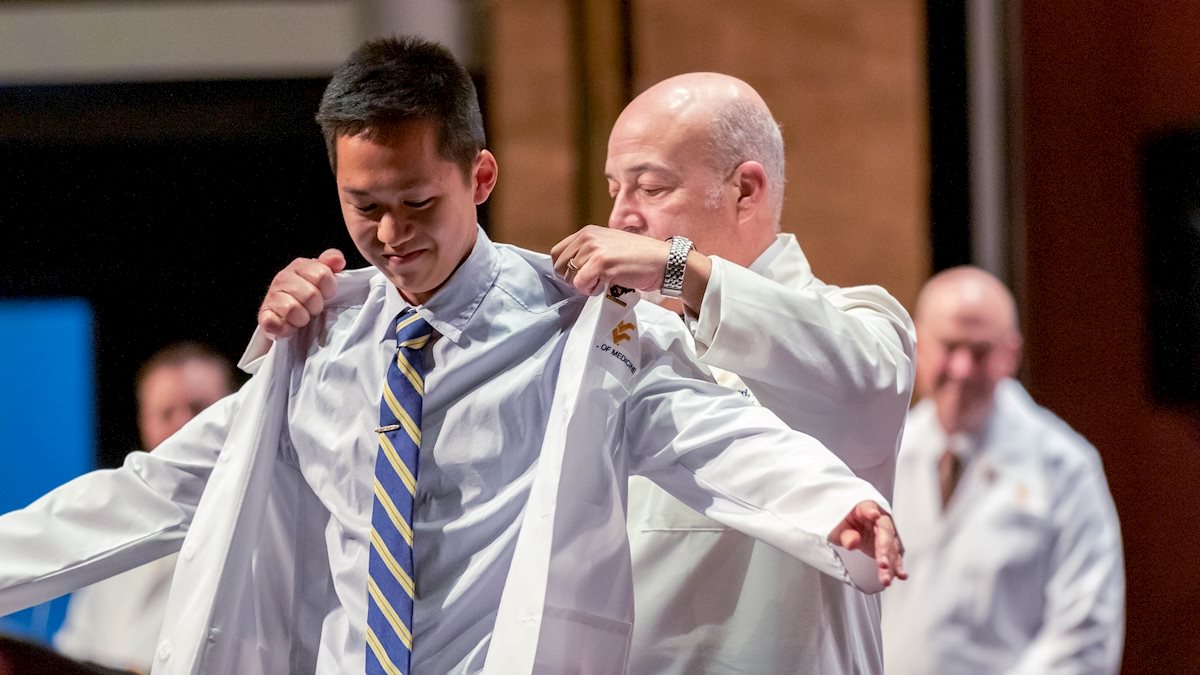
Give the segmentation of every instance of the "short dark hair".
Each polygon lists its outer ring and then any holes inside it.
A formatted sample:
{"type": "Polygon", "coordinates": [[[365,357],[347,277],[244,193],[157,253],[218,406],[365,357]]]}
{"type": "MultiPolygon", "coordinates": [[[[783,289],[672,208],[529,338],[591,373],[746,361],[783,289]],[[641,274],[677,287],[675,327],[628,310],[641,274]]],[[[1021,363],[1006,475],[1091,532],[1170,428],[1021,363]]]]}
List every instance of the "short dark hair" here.
{"type": "Polygon", "coordinates": [[[212,346],[205,343],[189,340],[185,340],[170,344],[158,350],[140,366],[135,378],[135,390],[140,392],[143,383],[152,372],[162,367],[171,366],[178,366],[191,361],[200,361],[209,362],[222,371],[228,392],[233,392],[237,387],[236,374],[232,363],[225,355],[212,346]]]}
{"type": "Polygon", "coordinates": [[[336,141],[338,137],[373,133],[390,124],[412,120],[430,120],[438,125],[440,157],[455,163],[467,174],[485,143],[483,121],[475,88],[468,73],[442,45],[415,37],[376,39],[363,44],[336,70],[323,95],[316,117],[324,136],[331,166],[336,171],[336,141]]]}

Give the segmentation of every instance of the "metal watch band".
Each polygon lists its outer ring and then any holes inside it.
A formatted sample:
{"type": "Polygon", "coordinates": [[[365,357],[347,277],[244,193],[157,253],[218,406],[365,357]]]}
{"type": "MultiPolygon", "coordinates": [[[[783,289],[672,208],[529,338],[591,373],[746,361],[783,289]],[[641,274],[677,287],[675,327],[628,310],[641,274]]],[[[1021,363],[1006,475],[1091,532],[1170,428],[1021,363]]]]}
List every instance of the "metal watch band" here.
{"type": "Polygon", "coordinates": [[[665,268],[661,290],[662,295],[670,297],[678,297],[682,296],[684,275],[689,252],[695,248],[692,241],[682,236],[674,236],[669,239],[670,247],[665,268]]]}

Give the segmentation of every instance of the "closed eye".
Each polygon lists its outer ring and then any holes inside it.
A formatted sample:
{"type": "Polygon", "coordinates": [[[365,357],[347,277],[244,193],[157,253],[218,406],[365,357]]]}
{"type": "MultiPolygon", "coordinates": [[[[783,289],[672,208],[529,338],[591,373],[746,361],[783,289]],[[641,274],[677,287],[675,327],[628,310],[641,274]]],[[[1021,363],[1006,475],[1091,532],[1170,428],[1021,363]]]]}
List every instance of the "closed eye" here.
{"type": "Polygon", "coordinates": [[[426,207],[430,205],[434,200],[433,196],[426,199],[418,201],[405,201],[404,203],[406,207],[417,209],[421,209],[426,207]]]}
{"type": "Polygon", "coordinates": [[[353,205],[356,211],[362,214],[369,214],[377,208],[377,204],[367,204],[365,205],[353,205]]]}

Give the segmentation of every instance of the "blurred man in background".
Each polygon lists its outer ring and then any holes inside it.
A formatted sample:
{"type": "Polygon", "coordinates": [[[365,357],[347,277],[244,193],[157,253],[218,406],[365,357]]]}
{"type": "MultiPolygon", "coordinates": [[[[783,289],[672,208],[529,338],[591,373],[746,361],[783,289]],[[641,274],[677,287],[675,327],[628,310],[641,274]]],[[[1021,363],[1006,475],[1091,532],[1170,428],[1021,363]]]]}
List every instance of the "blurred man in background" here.
{"type": "Polygon", "coordinates": [[[1124,629],[1124,569],[1119,524],[1096,449],[1050,412],[1036,405],[1015,379],[1022,345],[1013,297],[997,278],[978,268],[960,267],[937,274],[922,290],[917,305],[918,392],[925,397],[909,415],[898,463],[894,505],[897,524],[905,534],[911,582],[884,594],[884,652],[888,675],[939,675],[1004,673],[1097,675],[1119,671],[1124,629]]]}
{"type": "MultiPolygon", "coordinates": [[[[116,668],[149,673],[178,554],[173,554],[76,592],[72,595],[63,627],[54,637],[55,648],[74,658],[116,668]]],[[[172,344],[156,352],[140,367],[136,380],[138,427],[142,448],[150,452],[208,406],[232,392],[235,387],[233,366],[227,358],[209,345],[189,341],[172,344]]],[[[134,455],[126,461],[139,461],[134,455]]]]}

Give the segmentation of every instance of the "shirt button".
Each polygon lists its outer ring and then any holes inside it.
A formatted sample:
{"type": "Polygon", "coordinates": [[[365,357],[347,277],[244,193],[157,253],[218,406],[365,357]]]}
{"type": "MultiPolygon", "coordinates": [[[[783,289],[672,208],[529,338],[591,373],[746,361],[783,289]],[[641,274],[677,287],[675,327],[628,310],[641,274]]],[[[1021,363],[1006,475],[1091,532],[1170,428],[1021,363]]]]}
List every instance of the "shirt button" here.
{"type": "Polygon", "coordinates": [[[181,554],[184,559],[188,561],[192,560],[195,554],[195,547],[190,543],[184,545],[182,549],[181,554]]]}
{"type": "Polygon", "coordinates": [[[217,459],[217,463],[226,463],[228,460],[228,453],[224,452],[220,452],[217,459]]]}
{"type": "Polygon", "coordinates": [[[159,646],[157,653],[157,658],[161,661],[165,661],[169,660],[171,653],[171,647],[168,641],[163,641],[159,646]]]}

